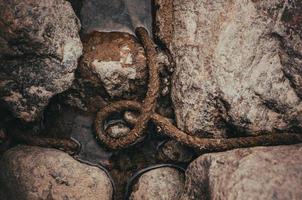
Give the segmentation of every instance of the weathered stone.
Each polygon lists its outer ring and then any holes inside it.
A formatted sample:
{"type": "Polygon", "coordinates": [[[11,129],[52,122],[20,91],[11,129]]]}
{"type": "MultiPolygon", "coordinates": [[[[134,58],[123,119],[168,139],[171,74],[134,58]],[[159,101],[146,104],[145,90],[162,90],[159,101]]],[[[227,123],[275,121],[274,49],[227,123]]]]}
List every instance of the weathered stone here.
{"type": "Polygon", "coordinates": [[[185,191],[181,198],[182,200],[225,199],[239,200],[240,199],[274,199],[278,200],[291,199],[299,199],[302,195],[301,184],[302,186],[302,144],[297,145],[269,147],[260,147],[244,149],[238,149],[226,152],[209,154],[203,155],[190,164],[186,172],[186,180],[185,191]]]}
{"type": "Polygon", "coordinates": [[[6,152],[0,162],[0,199],[6,200],[11,199],[29,199],[33,200],[38,199],[100,199],[108,200],[111,199],[113,190],[110,180],[104,171],[98,168],[81,163],[75,160],[67,154],[57,150],[37,147],[19,146],[6,152]]]}
{"type": "Polygon", "coordinates": [[[184,174],[176,169],[168,167],[162,167],[164,168],[159,168],[149,171],[145,173],[140,177],[138,181],[133,187],[132,193],[129,200],[156,200],[160,199],[165,200],[174,200],[179,198],[183,190],[184,182],[184,174]]]}
{"type": "Polygon", "coordinates": [[[127,33],[112,32],[108,33],[102,32],[94,32],[94,33],[87,35],[83,42],[84,48],[84,53],[80,63],[80,69],[79,69],[81,78],[88,80],[97,85],[102,85],[111,98],[132,98],[138,96],[144,96],[145,90],[145,84],[147,80],[147,74],[146,59],[144,54],[144,50],[135,37],[127,33]]]}
{"type": "MultiPolygon", "coordinates": [[[[176,70],[173,78],[172,95],[178,127],[187,132],[204,137],[225,137],[236,130],[244,135],[261,134],[269,132],[298,131],[302,126],[302,103],[301,99],[302,77],[301,67],[302,59],[302,41],[301,14],[302,4],[300,0],[289,1],[277,0],[261,1],[249,0],[219,1],[205,0],[201,1],[187,0],[175,0],[173,4],[173,10],[172,17],[165,19],[164,24],[173,25],[172,35],[165,36],[164,27],[160,35],[170,48],[176,62],[176,70]]],[[[162,5],[165,6],[169,0],[162,0],[162,5]]],[[[157,20],[164,17],[158,16],[157,20]]]]}
{"type": "Polygon", "coordinates": [[[10,1],[0,0],[0,57],[1,61],[0,66],[0,97],[6,104],[16,117],[28,122],[36,120],[41,114],[44,108],[52,96],[65,90],[71,85],[74,75],[74,71],[77,65],[77,60],[82,52],[82,47],[78,32],[80,28],[79,21],[75,15],[69,2],[62,0],[55,0],[51,1],[45,0],[14,0],[10,1]]]}

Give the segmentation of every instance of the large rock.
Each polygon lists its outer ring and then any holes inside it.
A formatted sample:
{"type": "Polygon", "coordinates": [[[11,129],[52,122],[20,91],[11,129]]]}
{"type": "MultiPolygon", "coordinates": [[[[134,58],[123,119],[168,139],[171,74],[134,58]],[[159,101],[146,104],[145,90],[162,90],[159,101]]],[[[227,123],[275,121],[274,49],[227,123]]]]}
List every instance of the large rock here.
{"type": "Polygon", "coordinates": [[[78,33],[80,29],[80,24],[69,2],[62,0],[54,0],[50,1],[46,0],[12,0],[10,1],[0,0],[0,57],[1,61],[0,66],[0,97],[10,109],[16,117],[28,122],[36,120],[41,114],[44,108],[52,96],[65,90],[71,85],[74,77],[74,71],[77,65],[77,60],[82,52],[82,45],[78,33]]]}
{"type": "Polygon", "coordinates": [[[176,169],[168,167],[164,167],[162,168],[158,168],[147,172],[140,177],[138,181],[133,187],[133,191],[130,197],[130,200],[156,200],[160,199],[165,200],[173,200],[178,199],[182,193],[184,184],[184,174],[176,169]]]}
{"type": "Polygon", "coordinates": [[[211,0],[179,0],[173,1],[173,11],[166,3],[170,0],[156,0],[160,5],[168,8],[165,13],[163,7],[159,7],[157,15],[158,35],[163,42],[172,50],[176,63],[176,70],[173,80],[172,97],[175,109],[178,127],[186,131],[204,137],[225,137],[233,130],[241,131],[244,135],[259,134],[267,132],[298,131],[302,126],[302,73],[301,69],[302,57],[302,40],[301,15],[302,3],[298,0],[289,1],[277,0],[258,1],[252,0],[235,0],[231,1],[211,0]],[[160,23],[167,24],[168,33],[160,23]],[[173,23],[173,31],[170,30],[173,23]]]}
{"type": "Polygon", "coordinates": [[[83,42],[84,52],[80,62],[79,69],[80,78],[90,82],[97,86],[103,86],[107,94],[112,98],[131,98],[139,96],[144,96],[147,77],[147,70],[145,54],[143,47],[138,42],[135,37],[127,33],[115,32],[105,33],[107,32],[93,32],[85,37],[83,42]]]}
{"type": "Polygon", "coordinates": [[[302,144],[297,145],[269,147],[261,147],[245,149],[239,149],[221,153],[207,154],[200,157],[191,163],[186,172],[186,180],[185,191],[181,198],[182,200],[225,199],[237,200],[242,199],[272,199],[279,200],[300,199],[302,195],[301,184],[302,186],[302,144]]]}
{"type": "Polygon", "coordinates": [[[68,155],[58,150],[42,148],[38,147],[18,146],[6,152],[3,156],[0,162],[0,199],[6,200],[13,199],[35,200],[42,199],[88,199],[95,200],[99,199],[110,200],[112,196],[113,189],[110,180],[104,171],[100,170],[99,168],[80,163],[68,155]]]}

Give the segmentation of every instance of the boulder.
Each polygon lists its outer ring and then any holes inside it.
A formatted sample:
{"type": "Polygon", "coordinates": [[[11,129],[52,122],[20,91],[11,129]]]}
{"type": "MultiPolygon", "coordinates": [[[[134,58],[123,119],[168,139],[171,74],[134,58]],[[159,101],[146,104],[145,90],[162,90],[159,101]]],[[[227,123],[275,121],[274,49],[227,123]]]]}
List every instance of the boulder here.
{"type": "Polygon", "coordinates": [[[83,42],[84,50],[83,56],[80,62],[79,70],[80,78],[90,82],[97,86],[103,86],[106,92],[110,98],[131,98],[139,96],[144,96],[145,91],[145,86],[147,79],[147,70],[145,54],[143,47],[138,42],[135,37],[127,33],[115,32],[93,32],[85,37],[83,42]]]}
{"type": "Polygon", "coordinates": [[[0,57],[1,61],[0,66],[0,98],[9,108],[14,115],[24,121],[29,122],[37,120],[41,115],[50,98],[57,94],[62,92],[71,86],[74,76],[74,71],[77,66],[77,60],[80,56],[82,52],[82,45],[78,33],[80,29],[80,23],[73,10],[69,2],[62,0],[54,0],[50,1],[46,0],[14,0],[8,1],[4,0],[0,0],[0,57]]]}
{"type": "Polygon", "coordinates": [[[6,200],[13,199],[37,200],[40,199],[89,199],[94,200],[101,199],[108,200],[112,199],[113,188],[109,178],[106,173],[99,168],[78,162],[67,154],[58,150],[36,147],[22,146],[18,146],[7,151],[0,160],[0,199],[6,200]]]}
{"type": "Polygon", "coordinates": [[[131,195],[129,199],[132,200],[156,200],[160,199],[165,200],[174,200],[179,198],[183,190],[184,182],[184,174],[178,170],[173,168],[167,167],[160,168],[154,169],[143,174],[139,179],[137,183],[133,186],[131,195]]]}
{"type": "Polygon", "coordinates": [[[302,73],[301,69],[302,57],[302,39],[301,16],[302,3],[298,0],[289,1],[277,0],[260,1],[252,0],[236,0],[232,1],[208,0],[197,1],[191,0],[173,0],[173,9],[168,3],[171,0],[157,0],[159,5],[156,20],[158,36],[171,51],[176,63],[176,68],[172,83],[172,98],[175,110],[178,127],[187,132],[202,137],[214,137],[218,138],[231,136],[235,132],[244,135],[255,135],[273,132],[298,131],[302,126],[302,73]]]}
{"type": "Polygon", "coordinates": [[[300,199],[302,195],[301,184],[302,186],[302,144],[297,145],[266,147],[258,147],[254,148],[240,149],[219,153],[206,154],[201,156],[190,164],[186,172],[186,176],[185,191],[182,196],[181,200],[226,199],[234,200],[245,199],[273,199],[277,200],[294,199],[300,199]]]}

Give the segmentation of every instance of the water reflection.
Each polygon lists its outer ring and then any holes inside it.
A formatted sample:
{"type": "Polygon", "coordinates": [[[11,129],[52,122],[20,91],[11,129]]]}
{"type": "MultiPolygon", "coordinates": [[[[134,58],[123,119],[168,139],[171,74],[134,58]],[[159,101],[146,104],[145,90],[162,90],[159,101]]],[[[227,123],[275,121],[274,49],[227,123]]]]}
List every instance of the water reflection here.
{"type": "Polygon", "coordinates": [[[81,17],[83,33],[89,33],[93,31],[108,32],[115,31],[133,33],[134,29],[139,26],[144,26],[151,34],[152,28],[151,0],[83,0],[83,6],[81,12],[81,17]]]}

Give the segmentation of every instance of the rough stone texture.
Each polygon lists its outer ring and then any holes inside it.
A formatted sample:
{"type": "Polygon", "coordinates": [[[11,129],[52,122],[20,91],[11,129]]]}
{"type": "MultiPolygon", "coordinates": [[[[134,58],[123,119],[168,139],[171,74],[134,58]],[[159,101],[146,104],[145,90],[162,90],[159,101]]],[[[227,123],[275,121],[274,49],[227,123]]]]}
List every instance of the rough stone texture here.
{"type": "Polygon", "coordinates": [[[70,86],[74,76],[74,71],[77,65],[77,60],[82,52],[82,46],[78,34],[80,27],[79,21],[75,15],[70,4],[66,1],[62,0],[54,0],[50,1],[46,0],[12,0],[10,1],[0,0],[0,57],[1,61],[0,66],[0,99],[5,102],[15,116],[27,122],[36,120],[41,114],[44,108],[52,96],[65,90],[70,86]]]}
{"type": "Polygon", "coordinates": [[[226,152],[209,154],[201,156],[190,164],[186,172],[186,180],[185,191],[181,198],[182,200],[225,199],[237,200],[242,199],[270,199],[281,200],[300,199],[302,195],[301,184],[302,186],[302,144],[297,145],[268,147],[262,147],[243,149],[238,149],[226,152]]]}
{"type": "Polygon", "coordinates": [[[159,168],[145,173],[139,178],[138,182],[134,185],[132,193],[130,197],[130,200],[173,200],[178,199],[183,191],[184,181],[184,174],[176,169],[167,167],[159,168]]]}
{"type": "Polygon", "coordinates": [[[134,36],[127,33],[111,32],[112,33],[99,32],[95,32],[86,36],[83,42],[84,50],[83,58],[81,59],[79,71],[82,78],[88,80],[96,85],[102,85],[111,98],[132,98],[138,96],[144,96],[145,89],[145,85],[147,78],[147,73],[146,60],[142,46],[138,43],[134,36]]]}
{"type": "Polygon", "coordinates": [[[298,0],[289,1],[277,0],[262,1],[250,0],[234,0],[230,1],[212,0],[195,1],[191,0],[173,0],[173,12],[164,24],[174,24],[171,44],[166,40],[176,61],[176,71],[173,78],[172,97],[175,109],[178,127],[187,132],[204,137],[225,137],[235,130],[243,135],[262,134],[267,132],[296,131],[302,127],[302,73],[301,68],[302,58],[301,15],[302,3],[298,0]]]}
{"type": "Polygon", "coordinates": [[[6,152],[0,162],[0,199],[6,200],[13,199],[28,199],[32,200],[41,199],[95,199],[95,200],[100,199],[109,200],[112,196],[112,185],[106,173],[99,169],[99,168],[80,163],[69,156],[69,155],[57,150],[37,147],[19,146],[6,152]]]}

